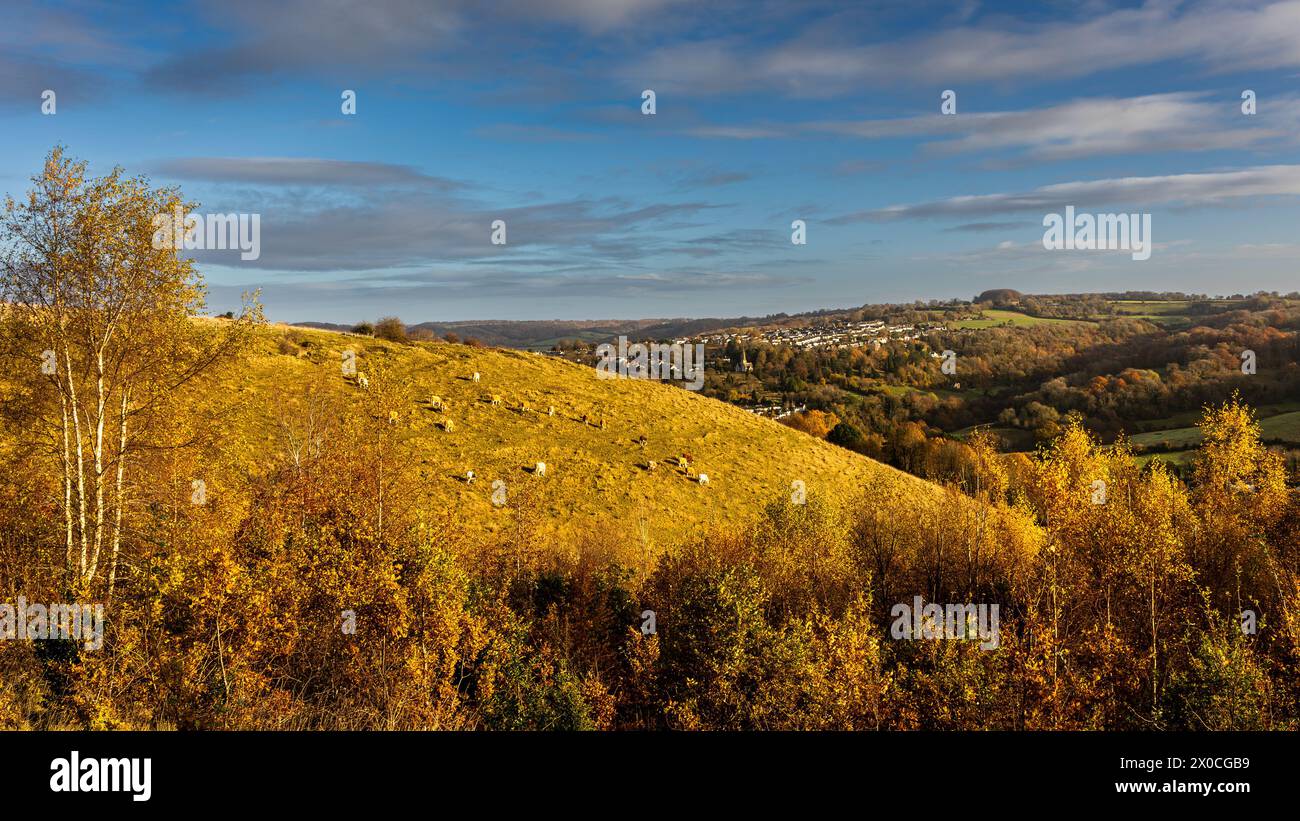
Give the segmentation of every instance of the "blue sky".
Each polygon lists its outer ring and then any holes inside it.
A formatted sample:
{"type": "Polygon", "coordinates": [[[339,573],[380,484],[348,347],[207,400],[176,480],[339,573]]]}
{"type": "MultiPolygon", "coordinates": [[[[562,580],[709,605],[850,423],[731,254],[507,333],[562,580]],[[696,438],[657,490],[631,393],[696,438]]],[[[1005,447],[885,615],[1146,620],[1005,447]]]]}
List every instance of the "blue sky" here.
{"type": "Polygon", "coordinates": [[[202,212],[261,214],[261,258],[243,262],[236,251],[197,252],[214,312],[237,307],[240,292],[258,288],[272,320],[351,322],[395,313],[405,320],[612,318],[760,315],[877,302],[970,296],[992,286],[1046,293],[1146,289],[1222,293],[1299,289],[1300,151],[1300,2],[1000,3],[805,3],[591,0],[348,3],[235,1],[218,3],[6,3],[0,14],[0,190],[17,196],[56,142],[101,173],[116,164],[183,190],[202,212]],[[1065,208],[1151,213],[1155,251],[1145,262],[1123,253],[1044,250],[1043,216],[1065,208]],[[507,245],[489,242],[494,219],[507,222],[507,245]],[[807,223],[807,245],[789,242],[795,218],[807,223]],[[946,88],[957,93],[957,114],[939,113],[946,88]],[[356,115],[340,112],[344,89],[357,92],[356,115]],[[56,91],[57,113],[41,114],[41,93],[56,91]],[[1242,90],[1257,94],[1257,114],[1242,114],[1242,90]],[[656,114],[640,113],[645,88],[656,91],[656,114]]]}

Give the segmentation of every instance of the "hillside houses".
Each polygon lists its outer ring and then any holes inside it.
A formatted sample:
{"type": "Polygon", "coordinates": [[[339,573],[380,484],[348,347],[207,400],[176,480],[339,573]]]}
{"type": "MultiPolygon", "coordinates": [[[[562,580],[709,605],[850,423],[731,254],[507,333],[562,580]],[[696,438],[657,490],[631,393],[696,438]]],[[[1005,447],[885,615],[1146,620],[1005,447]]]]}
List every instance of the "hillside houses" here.
{"type": "MultiPolygon", "coordinates": [[[[704,344],[704,364],[711,371],[750,373],[754,370],[753,360],[744,351],[759,342],[774,346],[786,346],[798,349],[879,348],[890,343],[919,341],[931,331],[943,328],[941,324],[889,324],[881,320],[852,321],[848,320],[830,320],[802,327],[771,327],[757,330],[712,332],[691,337],[680,337],[667,340],[667,344],[682,346],[704,344]],[[740,345],[743,353],[734,361],[726,352],[732,341],[740,345]]],[[[552,356],[585,364],[591,364],[591,352],[578,348],[545,352],[552,356]]],[[[680,374],[674,374],[673,379],[680,378],[680,374]]],[[[651,340],[636,340],[647,343],[651,340]]]]}
{"type": "Polygon", "coordinates": [[[706,335],[695,340],[704,342],[706,350],[723,348],[733,340],[743,343],[753,340],[759,340],[774,345],[786,345],[801,349],[822,348],[880,346],[892,341],[916,341],[933,328],[928,326],[900,325],[888,325],[881,320],[863,321],[836,320],[822,324],[797,328],[773,328],[754,333],[718,333],[706,335]]]}
{"type": "Polygon", "coordinates": [[[763,405],[746,407],[744,409],[756,415],[778,420],[785,418],[793,414],[805,412],[807,409],[807,405],[801,405],[797,407],[790,407],[780,404],[763,405]]]}

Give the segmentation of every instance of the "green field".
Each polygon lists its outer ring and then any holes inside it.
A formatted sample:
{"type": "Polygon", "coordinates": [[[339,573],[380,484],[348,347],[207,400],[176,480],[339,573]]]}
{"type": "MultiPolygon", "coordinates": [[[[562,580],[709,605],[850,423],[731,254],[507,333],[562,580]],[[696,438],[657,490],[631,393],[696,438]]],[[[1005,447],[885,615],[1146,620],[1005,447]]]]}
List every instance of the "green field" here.
{"type": "Polygon", "coordinates": [[[1135,459],[1139,464],[1144,466],[1154,460],[1160,461],[1169,465],[1182,468],[1191,465],[1198,451],[1192,450],[1177,451],[1136,455],[1135,459]]]}
{"type": "MultiPolygon", "coordinates": [[[[1266,441],[1278,441],[1300,444],[1300,411],[1291,411],[1268,416],[1259,420],[1262,438],[1266,441]]],[[[1198,427],[1182,427],[1137,434],[1130,437],[1135,444],[1151,446],[1167,445],[1181,449],[1196,447],[1202,438],[1198,427]]]]}
{"type": "Polygon", "coordinates": [[[1200,430],[1196,427],[1183,427],[1137,434],[1130,437],[1133,444],[1149,446],[1167,446],[1177,448],[1191,448],[1199,445],[1201,438],[1200,430]]]}
{"type": "MultiPolygon", "coordinates": [[[[1203,415],[1203,410],[1190,410],[1162,418],[1140,421],[1132,423],[1131,435],[1163,432],[1171,429],[1195,427],[1203,415]]],[[[1269,417],[1300,410],[1300,400],[1262,405],[1255,408],[1256,417],[1261,420],[1269,417]]]]}
{"type": "Polygon", "coordinates": [[[959,390],[952,390],[944,388],[919,388],[910,386],[881,384],[877,389],[890,396],[899,397],[912,393],[929,394],[939,399],[944,399],[956,397],[964,399],[986,394],[984,388],[975,388],[959,390]]]}
{"type": "MultiPolygon", "coordinates": [[[[1195,323],[1198,316],[1189,312],[1194,303],[1186,300],[1112,300],[1107,303],[1114,308],[1116,315],[1131,318],[1144,319],[1171,330],[1187,327],[1195,323]]],[[[1235,302],[1231,300],[1211,300],[1210,303],[1216,306],[1231,306],[1235,302]]],[[[1095,319],[1105,319],[1109,317],[1101,316],[1095,319]]]]}
{"type": "Polygon", "coordinates": [[[979,329],[1004,326],[1008,324],[1014,327],[1021,327],[1044,324],[1078,324],[1084,320],[1076,320],[1033,317],[1019,312],[999,309],[984,309],[982,313],[984,318],[963,320],[948,323],[949,327],[960,329],[979,329]]]}
{"type": "Polygon", "coordinates": [[[1114,300],[1109,303],[1114,307],[1117,313],[1130,316],[1151,317],[1185,314],[1192,303],[1184,300],[1164,301],[1114,300]]]}
{"type": "Polygon", "coordinates": [[[1004,441],[1007,452],[1026,452],[1035,450],[1036,443],[1032,432],[1024,429],[1005,426],[976,425],[954,431],[949,435],[956,440],[963,441],[977,428],[984,428],[1000,437],[1004,441]]]}

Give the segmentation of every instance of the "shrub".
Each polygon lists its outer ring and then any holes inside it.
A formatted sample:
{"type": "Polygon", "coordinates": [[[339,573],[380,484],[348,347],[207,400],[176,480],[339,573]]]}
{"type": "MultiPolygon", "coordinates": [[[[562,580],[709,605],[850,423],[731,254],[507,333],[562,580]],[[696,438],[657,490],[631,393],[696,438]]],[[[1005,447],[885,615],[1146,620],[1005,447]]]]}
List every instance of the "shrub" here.
{"type": "Polygon", "coordinates": [[[864,448],[866,444],[863,434],[852,424],[845,422],[839,422],[826,437],[829,442],[854,451],[864,448]]]}
{"type": "Polygon", "coordinates": [[[394,316],[380,318],[374,327],[373,335],[377,338],[394,342],[407,342],[406,327],[399,318],[394,316]]]}

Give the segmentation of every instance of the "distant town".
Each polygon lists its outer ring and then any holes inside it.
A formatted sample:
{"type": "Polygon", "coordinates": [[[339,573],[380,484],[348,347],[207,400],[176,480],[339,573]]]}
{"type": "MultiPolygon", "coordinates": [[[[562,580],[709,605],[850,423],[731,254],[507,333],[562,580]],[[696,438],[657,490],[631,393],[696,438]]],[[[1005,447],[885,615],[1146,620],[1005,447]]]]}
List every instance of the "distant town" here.
{"type": "MultiPolygon", "coordinates": [[[[730,329],[668,339],[674,345],[704,345],[706,369],[713,372],[751,373],[754,367],[744,351],[760,344],[804,350],[829,350],[845,348],[868,348],[875,350],[891,343],[920,342],[929,332],[947,329],[943,323],[891,323],[884,320],[855,320],[829,318],[798,327],[773,326],[764,328],[730,329]],[[734,355],[739,348],[739,358],[734,355]]],[[[753,414],[775,419],[782,419],[808,410],[805,403],[763,401],[772,394],[764,393],[741,406],[753,414]]],[[[585,342],[570,341],[538,353],[588,365],[595,345],[585,342]]],[[[665,340],[639,339],[644,342],[665,340]]]]}
{"type": "Polygon", "coordinates": [[[787,345],[799,348],[879,347],[892,341],[918,341],[925,333],[943,326],[925,324],[919,325],[903,324],[891,325],[882,320],[860,321],[832,320],[824,323],[795,328],[775,328],[761,331],[713,333],[676,341],[704,342],[706,349],[725,346],[732,340],[743,342],[759,340],[775,345],[787,345]]]}

